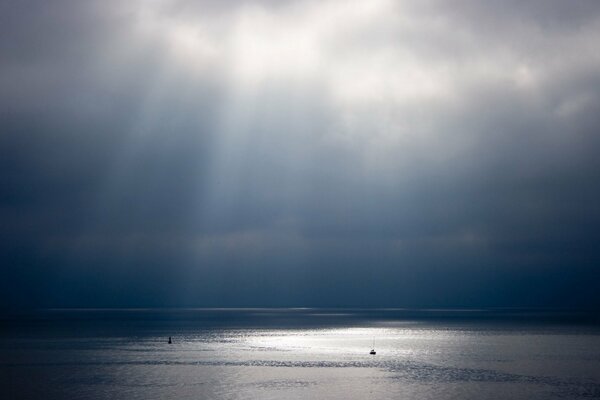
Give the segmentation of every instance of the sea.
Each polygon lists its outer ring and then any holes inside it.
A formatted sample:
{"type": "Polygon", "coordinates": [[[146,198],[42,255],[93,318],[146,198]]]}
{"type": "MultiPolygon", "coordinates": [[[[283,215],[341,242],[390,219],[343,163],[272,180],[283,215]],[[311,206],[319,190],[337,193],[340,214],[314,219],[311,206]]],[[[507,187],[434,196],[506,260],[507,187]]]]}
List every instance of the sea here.
{"type": "Polygon", "coordinates": [[[504,309],[464,310],[262,308],[244,309],[50,309],[7,314],[0,317],[0,399],[420,399],[600,399],[600,325],[597,313],[580,311],[504,309]]]}

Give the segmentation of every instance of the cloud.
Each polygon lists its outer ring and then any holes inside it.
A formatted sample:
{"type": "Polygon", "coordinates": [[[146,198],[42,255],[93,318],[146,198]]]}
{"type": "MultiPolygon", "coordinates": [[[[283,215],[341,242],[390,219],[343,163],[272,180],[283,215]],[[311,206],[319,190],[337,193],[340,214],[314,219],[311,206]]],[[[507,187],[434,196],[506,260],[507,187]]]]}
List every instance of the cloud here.
{"type": "Polygon", "coordinates": [[[472,1],[457,2],[237,1],[170,2],[12,3],[3,4],[0,45],[0,167],[3,264],[17,285],[4,285],[6,304],[20,304],[25,296],[40,304],[92,304],[95,297],[81,297],[82,287],[93,280],[98,302],[118,297],[117,303],[221,304],[403,305],[560,304],[553,292],[573,295],[572,305],[599,301],[592,293],[598,255],[595,245],[600,215],[596,202],[600,167],[593,149],[598,149],[600,57],[597,51],[600,11],[595,2],[533,2],[496,5],[472,1]],[[509,287],[528,278],[541,284],[537,299],[520,289],[511,297],[509,287]],[[584,284],[579,297],[561,284],[584,284]],[[71,290],[58,295],[61,278],[71,282],[71,290]],[[299,284],[285,296],[277,287],[288,287],[291,280],[299,284]],[[357,286],[366,290],[363,298],[351,300],[357,286]],[[158,290],[160,277],[168,272],[172,278],[158,290]],[[225,277],[236,276],[236,285],[226,288],[225,277]],[[245,284],[249,289],[236,297],[234,288],[245,284]],[[395,298],[394,282],[405,292],[395,298]],[[192,281],[206,290],[196,294],[192,281]],[[109,284],[119,276],[122,286],[109,284]],[[33,274],[41,280],[26,283],[33,274]]]}

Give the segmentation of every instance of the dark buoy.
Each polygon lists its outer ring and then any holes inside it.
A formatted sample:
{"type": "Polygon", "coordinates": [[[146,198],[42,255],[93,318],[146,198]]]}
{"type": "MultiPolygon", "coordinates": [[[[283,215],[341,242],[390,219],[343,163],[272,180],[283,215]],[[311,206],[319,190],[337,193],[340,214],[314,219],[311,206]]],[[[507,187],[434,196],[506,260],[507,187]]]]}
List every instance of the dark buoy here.
{"type": "Polygon", "coordinates": [[[373,349],[372,349],[369,354],[374,355],[376,355],[376,351],[373,349]]]}
{"type": "Polygon", "coordinates": [[[168,344],[172,344],[172,340],[171,336],[169,336],[168,343],[168,344]]]}

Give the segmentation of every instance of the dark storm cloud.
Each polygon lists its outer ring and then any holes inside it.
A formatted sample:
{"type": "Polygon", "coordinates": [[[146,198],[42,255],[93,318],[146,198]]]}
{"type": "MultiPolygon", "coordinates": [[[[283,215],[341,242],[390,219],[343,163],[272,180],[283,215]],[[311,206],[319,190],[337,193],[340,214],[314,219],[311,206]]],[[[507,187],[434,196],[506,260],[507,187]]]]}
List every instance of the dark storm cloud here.
{"type": "Polygon", "coordinates": [[[4,305],[404,305],[409,306],[598,305],[597,280],[600,166],[594,151],[600,147],[600,56],[597,50],[600,10],[594,2],[524,2],[490,4],[479,2],[216,2],[33,2],[3,2],[0,29],[0,202],[4,305]]]}

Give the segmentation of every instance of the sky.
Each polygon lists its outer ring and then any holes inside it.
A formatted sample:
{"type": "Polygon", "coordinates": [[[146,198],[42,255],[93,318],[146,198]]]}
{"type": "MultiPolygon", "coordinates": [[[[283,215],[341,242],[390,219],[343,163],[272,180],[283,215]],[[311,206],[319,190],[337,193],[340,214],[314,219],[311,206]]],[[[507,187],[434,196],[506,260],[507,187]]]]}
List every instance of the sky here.
{"type": "Polygon", "coordinates": [[[600,3],[592,0],[488,1],[189,0],[124,1],[0,0],[0,309],[39,307],[288,307],[600,307],[600,41],[600,3]]]}

